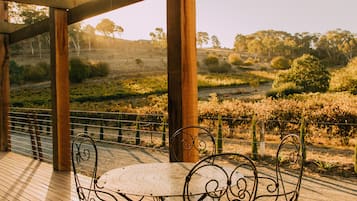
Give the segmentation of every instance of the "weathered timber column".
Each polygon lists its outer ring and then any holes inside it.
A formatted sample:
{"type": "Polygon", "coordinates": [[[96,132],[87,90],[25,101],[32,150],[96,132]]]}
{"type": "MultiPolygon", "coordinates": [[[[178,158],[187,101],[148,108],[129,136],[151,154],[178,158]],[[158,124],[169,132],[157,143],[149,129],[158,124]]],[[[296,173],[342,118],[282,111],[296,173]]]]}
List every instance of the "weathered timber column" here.
{"type": "MultiPolygon", "coordinates": [[[[0,151],[8,151],[8,141],[9,137],[8,132],[8,125],[9,121],[8,117],[9,113],[10,88],[9,73],[9,41],[7,35],[0,34],[0,151]]],[[[8,22],[8,14],[7,3],[3,2],[0,2],[0,21],[8,22]]]]}
{"type": "MultiPolygon", "coordinates": [[[[167,25],[168,57],[168,108],[169,116],[168,120],[169,126],[169,136],[171,137],[176,129],[190,125],[197,125],[198,121],[198,111],[197,104],[198,100],[197,75],[196,50],[196,45],[195,0],[167,0],[167,25]]],[[[195,149],[183,149],[182,143],[180,143],[170,144],[177,154],[181,158],[180,161],[195,162],[198,160],[198,151],[195,149]]],[[[170,161],[174,161],[174,157],[170,156],[170,161]]],[[[183,139],[184,141],[188,141],[190,139],[183,139]]]]}
{"type": "Polygon", "coordinates": [[[67,14],[66,10],[50,8],[50,23],[51,67],[51,82],[52,104],[52,114],[53,136],[53,164],[54,170],[70,171],[71,167],[70,150],[70,129],[69,84],[68,48],[68,33],[67,14]]]}

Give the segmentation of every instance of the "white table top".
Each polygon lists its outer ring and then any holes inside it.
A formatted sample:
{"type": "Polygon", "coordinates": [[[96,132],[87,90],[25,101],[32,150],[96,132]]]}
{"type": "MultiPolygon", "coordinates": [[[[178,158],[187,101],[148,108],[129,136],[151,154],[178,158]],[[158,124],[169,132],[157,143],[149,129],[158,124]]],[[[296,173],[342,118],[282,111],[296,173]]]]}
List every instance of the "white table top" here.
{"type": "MultiPolygon", "coordinates": [[[[128,195],[160,197],[180,196],[182,195],[186,176],[190,170],[194,165],[194,163],[183,163],[147,163],[132,165],[111,170],[102,175],[99,181],[99,185],[105,187],[103,188],[111,191],[128,195]]],[[[226,177],[216,178],[217,175],[213,175],[209,172],[204,172],[204,173],[190,182],[190,191],[194,193],[201,194],[205,192],[205,188],[204,184],[211,178],[226,180],[226,177]]]]}

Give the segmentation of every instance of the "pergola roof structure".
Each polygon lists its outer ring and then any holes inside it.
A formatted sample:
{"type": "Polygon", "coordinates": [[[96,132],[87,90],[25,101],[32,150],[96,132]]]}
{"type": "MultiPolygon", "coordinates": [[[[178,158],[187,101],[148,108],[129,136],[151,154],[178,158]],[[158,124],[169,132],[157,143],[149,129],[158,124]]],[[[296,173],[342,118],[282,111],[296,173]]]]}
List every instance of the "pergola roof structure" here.
{"type": "MultiPolygon", "coordinates": [[[[0,0],[0,151],[8,151],[9,130],[8,126],[9,122],[8,118],[10,102],[9,61],[9,45],[35,36],[46,32],[50,32],[51,60],[51,76],[53,148],[53,165],[55,170],[70,170],[70,127],[69,112],[68,43],[68,25],[81,21],[85,19],[129,5],[139,3],[144,0],[0,0]],[[30,25],[18,25],[8,23],[7,2],[14,2],[50,7],[50,17],[40,22],[30,25]]],[[[169,137],[177,129],[184,126],[197,124],[198,119],[197,104],[197,80],[196,47],[195,0],[167,0],[167,46],[168,64],[167,70],[168,78],[168,89],[169,137]]],[[[182,144],[169,144],[175,149],[181,153],[181,161],[195,161],[199,158],[197,151],[187,151],[182,148],[182,144]]]]}

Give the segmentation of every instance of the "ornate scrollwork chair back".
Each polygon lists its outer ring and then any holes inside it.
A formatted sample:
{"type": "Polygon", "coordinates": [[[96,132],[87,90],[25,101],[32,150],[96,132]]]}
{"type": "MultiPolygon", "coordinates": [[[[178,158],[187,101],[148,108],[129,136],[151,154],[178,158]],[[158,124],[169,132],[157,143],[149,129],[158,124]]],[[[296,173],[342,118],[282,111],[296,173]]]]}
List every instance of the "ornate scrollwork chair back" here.
{"type": "Polygon", "coordinates": [[[72,156],[72,169],[74,176],[76,186],[76,190],[79,198],[79,200],[89,201],[102,200],[118,200],[115,196],[107,192],[103,191],[101,187],[98,186],[97,182],[98,152],[97,147],[94,140],[90,136],[86,134],[79,134],[74,137],[72,144],[72,148],[71,152],[72,156]],[[90,177],[90,181],[79,174],[80,173],[86,176],[90,177]]]}
{"type": "Polygon", "coordinates": [[[278,149],[276,153],[276,159],[275,178],[264,176],[259,176],[260,181],[264,182],[264,186],[259,186],[260,190],[259,188],[257,199],[271,197],[275,200],[297,201],[299,196],[301,185],[302,178],[303,174],[303,163],[304,165],[303,152],[304,144],[302,143],[301,138],[297,135],[293,134],[289,134],[282,139],[279,145],[278,149]]]}
{"type": "Polygon", "coordinates": [[[202,159],[191,169],[186,177],[183,193],[183,201],[204,200],[221,200],[250,201],[255,200],[258,182],[258,174],[255,166],[251,159],[243,155],[236,153],[224,153],[220,154],[215,154],[202,159]]]}
{"type": "MultiPolygon", "coordinates": [[[[216,144],[215,139],[213,135],[209,129],[201,126],[191,125],[192,126],[187,126],[179,129],[175,131],[173,135],[170,138],[170,145],[178,142],[182,142],[183,149],[188,150],[194,149],[198,150],[200,156],[203,157],[201,156],[211,155],[216,153],[216,144]]],[[[170,155],[174,161],[182,161],[180,157],[177,153],[179,152],[173,149],[175,148],[169,147],[170,155]]]]}

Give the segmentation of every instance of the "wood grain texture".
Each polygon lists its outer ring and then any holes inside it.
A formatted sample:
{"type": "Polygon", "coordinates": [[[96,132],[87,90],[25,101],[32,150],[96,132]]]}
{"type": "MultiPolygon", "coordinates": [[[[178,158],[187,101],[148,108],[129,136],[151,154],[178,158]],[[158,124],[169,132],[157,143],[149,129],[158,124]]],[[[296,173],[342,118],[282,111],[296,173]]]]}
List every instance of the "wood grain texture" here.
{"type": "MultiPolygon", "coordinates": [[[[100,0],[93,0],[95,1],[90,1],[86,3],[80,4],[80,5],[68,10],[68,25],[78,22],[91,17],[123,7],[129,5],[139,2],[144,0],[113,0],[104,2],[100,0]]],[[[49,31],[49,19],[45,19],[45,20],[38,22],[15,31],[10,34],[10,44],[12,44],[35,36],[49,31]]]]}
{"type": "MultiPolygon", "coordinates": [[[[57,200],[61,201],[78,200],[74,182],[73,173],[71,172],[63,172],[53,171],[52,165],[47,163],[36,160],[10,152],[5,153],[0,151],[0,200],[36,200],[40,201],[45,200],[57,200]]],[[[89,177],[81,176],[85,182],[90,182],[89,177]]]]}
{"type": "MultiPolygon", "coordinates": [[[[8,125],[9,121],[8,116],[9,110],[10,92],[9,69],[9,48],[8,35],[0,35],[0,151],[8,151],[8,138],[9,140],[8,131],[8,125]]],[[[0,21],[7,22],[8,16],[7,4],[3,2],[0,2],[0,21]]]]}
{"type": "Polygon", "coordinates": [[[70,157],[70,125],[69,86],[68,46],[68,34],[67,13],[65,10],[57,9],[50,9],[50,19],[51,55],[51,86],[52,102],[53,148],[53,162],[55,170],[62,170],[69,171],[71,166],[70,157]]]}
{"type": "MultiPolygon", "coordinates": [[[[168,94],[169,130],[170,137],[178,129],[190,125],[197,125],[198,121],[198,98],[197,75],[196,43],[195,0],[167,0],[167,28],[168,50],[168,94]]],[[[194,162],[198,160],[198,154],[197,150],[191,150],[186,152],[182,147],[182,144],[173,144],[175,149],[182,153],[181,161],[190,162],[194,162]]],[[[171,156],[169,160],[174,160],[171,156]]]]}

